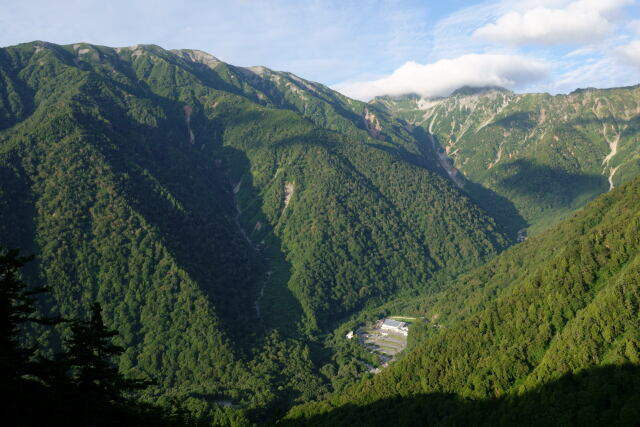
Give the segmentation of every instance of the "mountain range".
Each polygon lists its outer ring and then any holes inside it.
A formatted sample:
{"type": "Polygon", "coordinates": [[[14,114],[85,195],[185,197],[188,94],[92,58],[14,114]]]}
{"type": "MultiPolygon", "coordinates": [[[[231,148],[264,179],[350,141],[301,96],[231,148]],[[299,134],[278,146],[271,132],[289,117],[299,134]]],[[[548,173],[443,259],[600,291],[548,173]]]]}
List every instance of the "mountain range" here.
{"type": "MultiPolygon", "coordinates": [[[[263,67],[236,67],[198,50],[167,50],[151,45],[113,48],[82,43],[70,45],[35,42],[0,49],[0,244],[37,255],[23,273],[29,283],[46,283],[53,292],[39,301],[40,312],[67,318],[84,316],[96,300],[101,304],[105,323],[119,333],[118,341],[126,350],[117,363],[124,376],[153,378],[154,384],[137,398],[165,406],[177,400],[188,411],[214,423],[343,423],[382,423],[404,414],[404,422],[463,423],[468,411],[486,421],[499,416],[507,424],[538,405],[542,390],[556,399],[571,384],[600,385],[606,368],[635,373],[638,358],[637,217],[640,87],[577,91],[569,95],[517,94],[498,88],[462,88],[445,98],[381,97],[367,103],[350,99],[322,85],[263,67]],[[344,339],[345,330],[392,312],[421,316],[432,321],[412,327],[409,350],[375,377],[367,372],[376,359],[361,346],[344,339]]],[[[623,412],[591,419],[614,423],[631,419],[639,384],[621,384],[608,406],[623,412]]],[[[25,331],[27,338],[49,352],[63,345],[47,328],[25,331]]],[[[547,414],[570,417],[580,406],[547,414]]]]}
{"type": "Polygon", "coordinates": [[[640,112],[640,85],[631,87],[601,90],[589,89],[577,90],[567,95],[531,94],[517,94],[501,88],[461,88],[447,98],[425,99],[415,96],[375,98],[374,103],[390,114],[425,130],[428,134],[426,142],[437,151],[441,165],[456,183],[497,216],[534,234],[556,223],[587,202],[638,175],[638,149],[639,133],[637,117],[640,112]],[[491,207],[495,203],[487,189],[510,201],[517,212],[499,211],[491,207]]]}

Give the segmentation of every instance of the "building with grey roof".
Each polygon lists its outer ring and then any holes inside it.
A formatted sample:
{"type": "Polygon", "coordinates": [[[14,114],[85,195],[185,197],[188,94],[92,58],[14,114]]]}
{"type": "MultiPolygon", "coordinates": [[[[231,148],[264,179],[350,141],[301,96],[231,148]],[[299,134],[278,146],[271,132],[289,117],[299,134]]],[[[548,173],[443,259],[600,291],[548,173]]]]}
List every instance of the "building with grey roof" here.
{"type": "Polygon", "coordinates": [[[408,327],[407,323],[388,318],[383,320],[380,330],[385,330],[391,332],[399,333],[403,335],[408,335],[408,327]]]}

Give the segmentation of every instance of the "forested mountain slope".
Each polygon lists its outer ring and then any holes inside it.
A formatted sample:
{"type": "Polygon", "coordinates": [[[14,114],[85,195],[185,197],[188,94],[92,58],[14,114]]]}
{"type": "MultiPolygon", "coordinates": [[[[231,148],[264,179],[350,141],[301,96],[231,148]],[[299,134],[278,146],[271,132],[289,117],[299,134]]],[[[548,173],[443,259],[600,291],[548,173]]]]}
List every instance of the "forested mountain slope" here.
{"type": "Polygon", "coordinates": [[[435,137],[426,136],[424,141],[440,153],[442,163],[457,178],[457,182],[478,201],[504,220],[513,215],[496,203],[492,193],[486,193],[483,188],[491,190],[513,203],[521,217],[511,220],[514,227],[530,225],[532,234],[542,231],[594,197],[630,180],[640,172],[640,85],[626,88],[577,90],[568,95],[530,94],[516,94],[500,88],[462,88],[446,98],[426,100],[415,96],[377,98],[373,104],[396,116],[421,127],[435,137]]]}
{"type": "Polygon", "coordinates": [[[47,309],[64,316],[80,317],[96,299],[102,304],[106,324],[120,332],[127,351],[120,362],[122,372],[155,378],[157,396],[177,395],[256,408],[283,401],[303,401],[324,391],[311,354],[299,338],[311,339],[346,315],[396,296],[419,294],[493,256],[510,243],[502,228],[449,180],[434,172],[436,159],[421,149],[421,142],[397,120],[317,84],[267,69],[234,67],[200,51],[167,51],[152,45],[116,49],[85,44],[62,46],[36,41],[0,51],[0,245],[37,253],[38,265],[29,273],[31,280],[49,284],[54,292],[47,309]]]}
{"type": "Polygon", "coordinates": [[[401,425],[614,425],[634,425],[639,414],[640,388],[638,369],[640,357],[640,178],[596,199],[570,219],[544,233],[508,250],[477,270],[465,275],[438,296],[412,302],[414,309],[433,321],[414,329],[414,348],[402,359],[378,375],[324,401],[293,408],[285,424],[311,423],[315,425],[381,425],[392,420],[401,425]]]}

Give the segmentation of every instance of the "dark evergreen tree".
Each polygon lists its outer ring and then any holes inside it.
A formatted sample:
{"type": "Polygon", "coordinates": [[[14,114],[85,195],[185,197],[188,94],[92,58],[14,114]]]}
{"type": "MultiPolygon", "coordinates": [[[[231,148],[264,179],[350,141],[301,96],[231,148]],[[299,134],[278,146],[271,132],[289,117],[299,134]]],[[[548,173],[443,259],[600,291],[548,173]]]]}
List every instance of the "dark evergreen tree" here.
{"type": "Polygon", "coordinates": [[[21,257],[18,250],[3,251],[0,249],[0,383],[5,384],[10,384],[20,380],[24,375],[33,375],[38,371],[37,364],[34,360],[35,348],[22,346],[20,338],[22,325],[29,322],[51,323],[54,319],[45,319],[35,316],[35,295],[45,291],[45,288],[28,289],[27,285],[19,278],[19,270],[34,257],[21,257]]]}
{"type": "Polygon", "coordinates": [[[88,321],[70,320],[72,334],[67,342],[68,350],[52,360],[37,356],[38,346],[26,346],[23,341],[25,327],[30,323],[53,325],[62,320],[54,318],[45,318],[38,315],[35,305],[36,295],[48,291],[47,287],[30,288],[20,277],[20,269],[34,257],[21,257],[18,250],[4,250],[0,247],[0,393],[3,397],[0,413],[0,422],[4,425],[36,426],[113,425],[180,425],[193,424],[184,411],[175,411],[171,414],[166,410],[127,399],[125,392],[146,387],[150,382],[123,378],[113,361],[125,349],[111,343],[118,333],[105,328],[99,304],[94,304],[92,314],[88,321]]]}
{"type": "Polygon", "coordinates": [[[125,349],[113,342],[118,333],[107,328],[102,317],[100,303],[93,303],[91,314],[88,320],[71,320],[71,336],[65,340],[66,352],[57,355],[56,363],[63,367],[64,375],[61,385],[65,391],[65,399],[67,403],[76,408],[83,424],[100,425],[108,424],[115,419],[127,419],[126,413],[135,408],[135,402],[126,394],[137,389],[143,389],[150,385],[148,381],[127,379],[120,372],[115,362],[125,349]]]}
{"type": "Polygon", "coordinates": [[[85,399],[94,400],[126,401],[125,395],[127,391],[144,388],[151,383],[147,381],[126,379],[119,371],[114,362],[118,356],[124,352],[124,348],[112,342],[118,333],[106,327],[102,318],[102,309],[99,303],[93,303],[91,317],[87,321],[77,320],[72,321],[71,328],[72,335],[66,342],[68,351],[59,356],[62,363],[69,367],[69,376],[71,383],[85,399]]]}

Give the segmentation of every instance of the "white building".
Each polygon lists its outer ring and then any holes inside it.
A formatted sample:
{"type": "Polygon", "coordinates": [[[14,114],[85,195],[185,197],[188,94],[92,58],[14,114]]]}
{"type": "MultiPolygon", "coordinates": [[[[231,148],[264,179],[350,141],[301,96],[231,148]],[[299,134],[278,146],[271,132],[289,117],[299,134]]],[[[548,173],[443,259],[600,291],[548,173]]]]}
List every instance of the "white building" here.
{"type": "Polygon", "coordinates": [[[399,321],[392,319],[384,319],[381,326],[381,330],[385,330],[391,332],[398,333],[407,336],[408,334],[408,327],[407,323],[399,321]]]}

